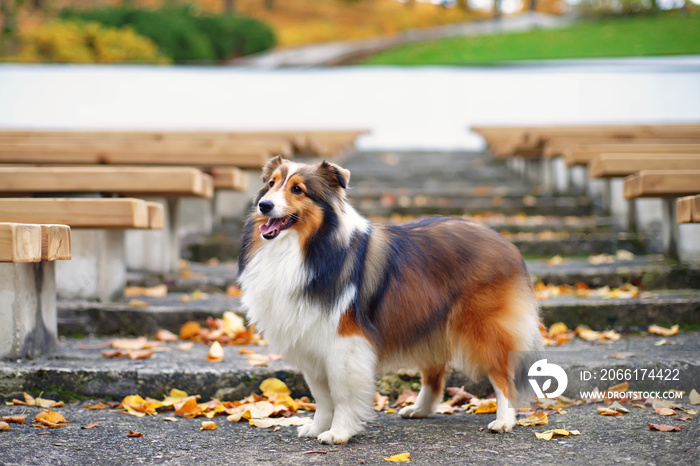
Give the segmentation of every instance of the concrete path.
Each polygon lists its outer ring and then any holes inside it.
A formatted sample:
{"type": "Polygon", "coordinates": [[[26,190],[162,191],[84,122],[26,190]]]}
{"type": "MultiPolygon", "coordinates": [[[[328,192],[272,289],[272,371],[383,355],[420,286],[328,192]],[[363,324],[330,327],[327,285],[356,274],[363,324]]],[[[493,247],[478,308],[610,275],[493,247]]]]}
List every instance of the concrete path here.
{"type": "Polygon", "coordinates": [[[525,31],[537,28],[552,28],[563,27],[574,21],[571,16],[554,16],[533,12],[529,12],[522,15],[442,26],[437,28],[411,30],[394,36],[382,37],[363,40],[334,42],[297,47],[275,49],[268,52],[235,60],[232,65],[260,68],[298,67],[312,67],[338,64],[353,58],[408,43],[457,36],[470,36],[525,31]]]}

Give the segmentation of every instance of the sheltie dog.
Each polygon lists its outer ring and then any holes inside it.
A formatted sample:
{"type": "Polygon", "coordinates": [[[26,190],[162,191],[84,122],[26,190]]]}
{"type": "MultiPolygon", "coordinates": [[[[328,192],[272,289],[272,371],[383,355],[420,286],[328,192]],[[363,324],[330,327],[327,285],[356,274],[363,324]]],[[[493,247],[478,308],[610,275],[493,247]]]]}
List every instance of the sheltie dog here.
{"type": "Polygon", "coordinates": [[[263,169],[263,182],[246,225],[239,260],[239,280],[243,294],[242,301],[250,321],[266,335],[272,347],[302,371],[317,405],[313,422],[299,428],[299,437],[317,437],[322,443],[343,443],[362,430],[362,421],[371,417],[377,372],[391,368],[414,366],[422,372],[422,386],[415,403],[398,412],[403,418],[419,418],[429,416],[442,400],[446,368],[454,367],[473,378],[489,377],[497,399],[496,419],[487,426],[492,432],[510,432],[515,424],[515,404],[518,390],[517,373],[522,373],[524,361],[518,360],[520,352],[540,350],[538,308],[522,258],[517,249],[494,231],[461,218],[429,217],[396,226],[372,223],[357,213],[345,198],[350,171],[325,161],[314,166],[292,162],[279,157],[272,158],[263,169]]]}

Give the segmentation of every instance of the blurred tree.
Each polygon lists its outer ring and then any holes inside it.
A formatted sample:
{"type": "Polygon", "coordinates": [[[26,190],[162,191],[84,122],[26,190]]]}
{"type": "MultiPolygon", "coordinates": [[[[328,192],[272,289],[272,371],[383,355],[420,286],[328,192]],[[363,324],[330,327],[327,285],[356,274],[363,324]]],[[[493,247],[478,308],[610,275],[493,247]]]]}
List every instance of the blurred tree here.
{"type": "MultiPolygon", "coordinates": [[[[537,4],[537,0],[531,0],[530,3],[530,11],[536,11],[537,4]]],[[[655,0],[651,0],[653,1],[655,0]]]]}
{"type": "Polygon", "coordinates": [[[463,10],[468,11],[470,10],[469,0],[456,0],[456,3],[457,7],[463,10]]]}
{"type": "Polygon", "coordinates": [[[264,3],[266,10],[271,11],[274,9],[274,0],[264,0],[264,3]]]}
{"type": "Polygon", "coordinates": [[[235,9],[235,0],[224,0],[224,11],[228,13],[233,13],[235,9]]]}
{"type": "Polygon", "coordinates": [[[23,4],[25,0],[0,0],[0,12],[3,16],[2,29],[0,32],[4,35],[12,35],[16,33],[18,28],[17,17],[17,11],[23,4]]]}

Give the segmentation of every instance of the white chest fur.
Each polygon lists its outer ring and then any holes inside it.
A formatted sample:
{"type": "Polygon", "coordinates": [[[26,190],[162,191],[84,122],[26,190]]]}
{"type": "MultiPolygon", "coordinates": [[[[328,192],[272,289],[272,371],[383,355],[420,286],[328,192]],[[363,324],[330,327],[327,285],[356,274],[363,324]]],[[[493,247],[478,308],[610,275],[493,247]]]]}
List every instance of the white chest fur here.
{"type": "Polygon", "coordinates": [[[269,341],[272,350],[280,353],[291,363],[301,367],[317,363],[319,358],[324,358],[331,339],[337,338],[337,327],[341,312],[347,309],[355,293],[354,287],[347,289],[342,298],[330,309],[322,309],[304,296],[303,290],[309,278],[305,270],[297,233],[292,230],[282,232],[277,238],[266,242],[251,258],[240,278],[243,295],[242,301],[249,318],[269,341]]]}

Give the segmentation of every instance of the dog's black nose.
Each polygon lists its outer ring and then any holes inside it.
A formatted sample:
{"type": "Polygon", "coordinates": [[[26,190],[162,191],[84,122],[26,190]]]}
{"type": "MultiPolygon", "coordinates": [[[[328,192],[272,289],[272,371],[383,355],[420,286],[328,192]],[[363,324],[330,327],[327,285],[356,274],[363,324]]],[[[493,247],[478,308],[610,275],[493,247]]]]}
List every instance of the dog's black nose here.
{"type": "Polygon", "coordinates": [[[258,205],[259,209],[262,214],[266,214],[270,212],[274,207],[274,205],[272,201],[268,200],[262,200],[264,201],[260,201],[258,205]]]}

